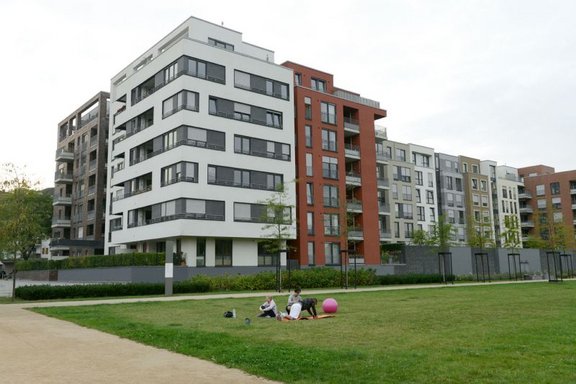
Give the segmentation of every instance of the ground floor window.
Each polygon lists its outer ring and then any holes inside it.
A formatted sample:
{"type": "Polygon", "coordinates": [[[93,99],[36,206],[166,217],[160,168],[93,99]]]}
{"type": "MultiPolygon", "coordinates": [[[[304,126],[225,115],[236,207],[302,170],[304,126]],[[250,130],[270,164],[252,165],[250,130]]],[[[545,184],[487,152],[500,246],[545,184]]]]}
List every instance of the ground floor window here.
{"type": "Polygon", "coordinates": [[[228,266],[232,266],[232,257],[233,243],[232,239],[215,239],[215,267],[228,266]]]}
{"type": "Polygon", "coordinates": [[[196,266],[199,267],[205,267],[206,265],[206,238],[197,238],[196,245],[196,266]]]}
{"type": "Polygon", "coordinates": [[[275,266],[275,262],[276,258],[274,254],[270,252],[266,249],[266,243],[264,242],[259,242],[258,245],[258,266],[275,266]]]}

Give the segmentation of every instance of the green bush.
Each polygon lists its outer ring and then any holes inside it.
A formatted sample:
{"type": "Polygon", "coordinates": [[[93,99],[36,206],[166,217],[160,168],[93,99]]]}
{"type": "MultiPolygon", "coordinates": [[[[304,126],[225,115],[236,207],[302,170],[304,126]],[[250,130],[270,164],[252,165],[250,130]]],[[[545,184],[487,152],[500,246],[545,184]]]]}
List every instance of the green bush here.
{"type": "MultiPolygon", "coordinates": [[[[377,277],[381,285],[410,284],[420,284],[439,283],[443,282],[443,276],[439,274],[405,274],[403,275],[386,275],[377,277]]],[[[455,277],[452,275],[448,275],[450,276],[446,276],[446,281],[454,281],[455,277]]]]}
{"type": "MultiPolygon", "coordinates": [[[[18,271],[39,270],[71,269],[86,268],[110,267],[127,266],[157,266],[165,264],[165,257],[163,253],[128,253],[130,254],[107,255],[84,256],[76,257],[71,257],[61,260],[49,260],[41,259],[17,260],[16,267],[18,271]]],[[[179,265],[182,259],[180,256],[175,256],[173,261],[175,265],[179,265]]]]}

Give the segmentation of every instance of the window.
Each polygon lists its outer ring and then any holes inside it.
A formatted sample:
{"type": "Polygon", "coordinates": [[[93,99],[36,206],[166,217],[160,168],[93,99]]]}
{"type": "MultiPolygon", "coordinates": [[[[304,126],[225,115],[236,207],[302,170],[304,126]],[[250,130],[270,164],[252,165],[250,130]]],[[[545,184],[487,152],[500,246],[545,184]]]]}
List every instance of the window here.
{"type": "Polygon", "coordinates": [[[276,255],[275,255],[267,250],[265,242],[258,242],[258,266],[273,266],[275,265],[274,260],[275,262],[276,255]]]}
{"type": "Polygon", "coordinates": [[[417,208],[417,220],[420,221],[425,221],[425,207],[419,206],[417,208]]]}
{"type": "Polygon", "coordinates": [[[322,161],[323,177],[325,178],[334,179],[338,179],[338,159],[333,157],[324,156],[322,157],[322,161]]]}
{"type": "Polygon", "coordinates": [[[339,243],[331,242],[327,242],[324,244],[325,252],[325,264],[328,265],[339,265],[340,263],[340,245],[339,243]]]}
{"type": "Polygon", "coordinates": [[[336,108],[335,104],[333,104],[325,102],[321,102],[321,121],[324,123],[332,124],[336,124],[336,108]]]}
{"type": "Polygon", "coordinates": [[[301,86],[302,84],[302,75],[299,73],[295,73],[294,76],[294,84],[297,86],[301,86]]]}
{"type": "Polygon", "coordinates": [[[552,182],[554,183],[550,183],[550,192],[552,195],[556,195],[560,194],[560,183],[558,182],[552,182]]]}
{"type": "Polygon", "coordinates": [[[252,170],[242,169],[212,165],[208,165],[208,184],[254,189],[275,191],[279,186],[283,184],[283,176],[280,174],[275,174],[252,170]]]}
{"type": "Polygon", "coordinates": [[[478,179],[474,178],[472,178],[471,181],[472,189],[474,190],[478,190],[478,179]]]}
{"type": "Polygon", "coordinates": [[[232,266],[232,261],[233,241],[230,239],[215,239],[215,266],[218,267],[232,266]]]}
{"type": "Polygon", "coordinates": [[[403,200],[408,201],[412,201],[412,187],[407,185],[402,185],[402,192],[403,200]]]}
{"type": "Polygon", "coordinates": [[[305,125],[305,146],[308,147],[312,147],[312,127],[309,125],[305,125]]]}
{"type": "Polygon", "coordinates": [[[180,182],[187,182],[198,183],[198,163],[188,162],[179,162],[163,168],[161,170],[161,186],[165,186],[180,182]]]}
{"type": "Polygon", "coordinates": [[[398,199],[398,187],[396,183],[394,183],[391,185],[392,195],[393,199],[398,199]]]}
{"type": "Polygon", "coordinates": [[[484,207],[488,207],[488,196],[484,195],[482,197],[481,195],[482,206],[484,207]]]}
{"type": "Polygon", "coordinates": [[[324,80],[321,80],[313,78],[311,80],[311,88],[318,91],[323,92],[327,91],[326,90],[326,84],[324,80]]]}
{"type": "Polygon", "coordinates": [[[421,191],[420,189],[416,189],[416,201],[417,203],[421,203],[421,191]]]}
{"type": "Polygon", "coordinates": [[[395,214],[396,218],[401,219],[413,219],[413,206],[410,204],[399,203],[395,203],[395,214]]]}
{"type": "Polygon", "coordinates": [[[483,180],[480,180],[480,190],[486,192],[488,190],[487,187],[487,181],[483,180]]]}
{"type": "Polygon", "coordinates": [[[435,222],[436,221],[435,212],[435,208],[430,207],[429,212],[430,210],[430,220],[431,222],[435,222]]]}
{"type": "Polygon", "coordinates": [[[315,265],[315,246],[314,242],[309,242],[307,243],[308,261],[308,265],[312,266],[315,265]]]}
{"type": "Polygon", "coordinates": [[[338,201],[338,187],[333,185],[324,185],[323,188],[323,196],[324,206],[327,207],[337,207],[339,206],[338,201]]]}
{"type": "Polygon", "coordinates": [[[331,130],[322,129],[322,149],[325,150],[333,151],[337,151],[336,138],[336,132],[331,130]]]}
{"type": "Polygon", "coordinates": [[[474,164],[472,166],[472,173],[477,174],[478,174],[478,165],[474,164]]]}
{"type": "MultiPolygon", "coordinates": [[[[234,202],[234,221],[241,222],[267,223],[271,220],[268,219],[273,219],[273,212],[268,212],[267,206],[263,204],[258,204],[242,203],[234,202]]],[[[288,212],[287,215],[288,218],[288,212]]]]}
{"type": "Polygon", "coordinates": [[[454,195],[451,193],[446,193],[446,198],[447,206],[450,207],[454,207],[454,195]]]}
{"type": "Polygon", "coordinates": [[[473,194],[472,196],[473,204],[474,206],[478,206],[480,205],[480,201],[479,196],[478,194],[473,194]]]}
{"type": "Polygon", "coordinates": [[[551,202],[554,209],[561,209],[561,198],[559,197],[553,197],[551,202]]]}
{"type": "Polygon", "coordinates": [[[234,45],[218,40],[212,38],[208,38],[208,44],[216,47],[228,50],[234,51],[234,45]]]}
{"type": "Polygon", "coordinates": [[[455,181],[456,191],[462,192],[463,191],[462,184],[462,179],[460,178],[455,178],[455,181]]]}
{"type": "Polygon", "coordinates": [[[196,241],[196,266],[199,267],[205,267],[206,265],[206,238],[197,238],[196,241]]]}
{"type": "Polygon", "coordinates": [[[184,109],[194,111],[198,111],[198,93],[184,90],[184,91],[178,93],[163,101],[163,119],[179,111],[184,109]]]}
{"type": "Polygon", "coordinates": [[[313,176],[313,158],[311,153],[306,153],[306,176],[313,176]]]}
{"type": "Polygon", "coordinates": [[[310,235],[314,235],[314,213],[312,212],[307,212],[307,234],[310,235]]]}
{"type": "Polygon", "coordinates": [[[209,114],[221,117],[272,127],[282,129],[282,113],[277,111],[268,110],[263,108],[233,101],[214,97],[209,97],[209,114]]]}
{"type": "Polygon", "coordinates": [[[434,196],[433,191],[427,190],[426,192],[427,204],[434,204],[434,196]]]}
{"type": "Polygon", "coordinates": [[[456,203],[456,207],[463,207],[463,195],[457,194],[455,196],[456,203]]]}
{"type": "Polygon", "coordinates": [[[446,176],[446,189],[451,190],[453,190],[453,178],[450,176],[446,176]]]}
{"type": "Polygon", "coordinates": [[[414,224],[412,223],[404,223],[404,234],[405,238],[411,238],[413,237],[414,229],[414,224]]]}
{"type": "Polygon", "coordinates": [[[422,186],[423,184],[423,172],[419,171],[415,171],[415,181],[416,185],[418,185],[422,186]]]}
{"type": "Polygon", "coordinates": [[[173,80],[177,77],[178,71],[178,62],[175,62],[171,64],[171,65],[164,69],[164,83],[167,83],[173,80]]]}
{"type": "Polygon", "coordinates": [[[311,183],[306,183],[306,188],[307,204],[309,205],[313,205],[314,196],[313,191],[313,184],[311,183]]]}
{"type": "Polygon", "coordinates": [[[544,199],[537,199],[537,208],[540,209],[546,209],[546,200],[544,199]]]}
{"type": "Polygon", "coordinates": [[[403,149],[396,148],[395,152],[396,160],[401,161],[406,161],[406,151],[403,149]]]}
{"type": "Polygon", "coordinates": [[[234,140],[234,149],[235,153],[240,153],[255,156],[290,161],[290,146],[291,145],[272,141],[261,140],[263,139],[235,135],[234,140]]]}
{"type": "Polygon", "coordinates": [[[311,98],[307,97],[304,98],[305,108],[305,119],[310,120],[312,119],[312,111],[311,98]]]}
{"type": "Polygon", "coordinates": [[[255,92],[287,100],[289,99],[288,90],[288,84],[256,75],[236,70],[234,71],[235,80],[235,87],[246,89],[255,92]]]}
{"type": "Polygon", "coordinates": [[[541,196],[545,195],[545,185],[541,184],[543,185],[536,185],[536,194],[537,196],[541,196]]]}
{"type": "Polygon", "coordinates": [[[337,214],[324,214],[324,235],[334,236],[338,236],[340,232],[339,229],[339,215],[337,214]]]}

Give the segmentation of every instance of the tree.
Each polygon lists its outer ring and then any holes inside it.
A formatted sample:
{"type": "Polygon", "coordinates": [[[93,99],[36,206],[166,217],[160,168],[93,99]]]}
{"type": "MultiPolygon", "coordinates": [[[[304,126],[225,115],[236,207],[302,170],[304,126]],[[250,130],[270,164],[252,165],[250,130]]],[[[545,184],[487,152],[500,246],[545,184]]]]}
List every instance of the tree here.
{"type": "Polygon", "coordinates": [[[504,230],[501,234],[503,248],[506,248],[512,251],[520,248],[521,244],[520,239],[520,229],[517,216],[505,216],[504,221],[504,230]]]}
{"type": "Polygon", "coordinates": [[[492,224],[490,220],[486,221],[481,220],[477,220],[472,217],[470,217],[468,221],[467,231],[468,237],[468,245],[474,248],[478,248],[482,250],[486,248],[491,248],[495,246],[494,240],[492,236],[492,224]]]}
{"type": "Polygon", "coordinates": [[[267,252],[276,257],[276,267],[277,289],[281,291],[280,255],[281,251],[287,251],[287,240],[293,238],[292,231],[293,218],[292,217],[293,206],[289,204],[289,197],[284,185],[281,183],[271,197],[263,201],[264,208],[261,219],[265,224],[262,228],[265,233],[263,236],[266,240],[264,246],[267,252]]]}
{"type": "Polygon", "coordinates": [[[455,229],[452,224],[447,221],[444,215],[439,215],[437,221],[433,227],[432,232],[429,236],[429,242],[428,244],[438,249],[438,252],[447,252],[452,244],[452,239],[455,233],[455,229]]]}
{"type": "Polygon", "coordinates": [[[24,259],[28,259],[35,250],[35,246],[50,234],[52,210],[52,196],[32,188],[38,183],[32,183],[14,164],[4,164],[4,170],[7,176],[2,182],[0,189],[0,240],[0,249],[6,254],[10,255],[14,264],[13,277],[13,288],[15,287],[16,265],[16,260],[19,255],[24,259]]]}

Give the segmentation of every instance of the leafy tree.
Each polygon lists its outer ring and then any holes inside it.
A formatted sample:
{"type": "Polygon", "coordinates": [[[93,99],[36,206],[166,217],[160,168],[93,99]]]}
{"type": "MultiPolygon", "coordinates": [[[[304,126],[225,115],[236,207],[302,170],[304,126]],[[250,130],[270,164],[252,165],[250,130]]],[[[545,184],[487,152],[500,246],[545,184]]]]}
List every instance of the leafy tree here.
{"type": "Polygon", "coordinates": [[[439,215],[437,221],[433,227],[432,232],[429,236],[429,245],[437,248],[438,252],[447,252],[452,244],[452,240],[455,234],[456,230],[451,223],[447,221],[444,215],[439,215]]]}
{"type": "Polygon", "coordinates": [[[50,234],[52,210],[52,196],[32,188],[38,185],[32,182],[13,164],[4,164],[5,179],[1,182],[0,191],[0,250],[11,257],[14,264],[13,277],[15,286],[16,264],[16,259],[19,255],[25,260],[29,258],[35,250],[35,246],[50,234]]]}
{"type": "Polygon", "coordinates": [[[263,202],[264,206],[264,210],[261,219],[265,224],[262,228],[265,233],[262,237],[266,238],[264,245],[267,252],[275,257],[276,261],[276,281],[278,293],[280,292],[282,284],[281,280],[280,251],[288,251],[287,240],[293,238],[292,233],[292,227],[293,221],[292,214],[295,208],[289,202],[288,192],[283,184],[279,184],[274,194],[263,202]]]}
{"type": "Polygon", "coordinates": [[[412,241],[411,240],[412,245],[423,246],[429,245],[430,243],[430,237],[427,231],[426,231],[422,229],[418,229],[413,232],[412,241]]]}
{"type": "Polygon", "coordinates": [[[472,217],[470,217],[468,221],[467,229],[468,239],[468,244],[470,247],[482,249],[495,247],[495,244],[492,235],[492,226],[491,221],[477,220],[472,217]]]}
{"type": "Polygon", "coordinates": [[[503,248],[506,248],[512,250],[518,249],[521,247],[520,236],[520,229],[517,216],[505,216],[504,221],[504,230],[501,234],[503,248]]]}

